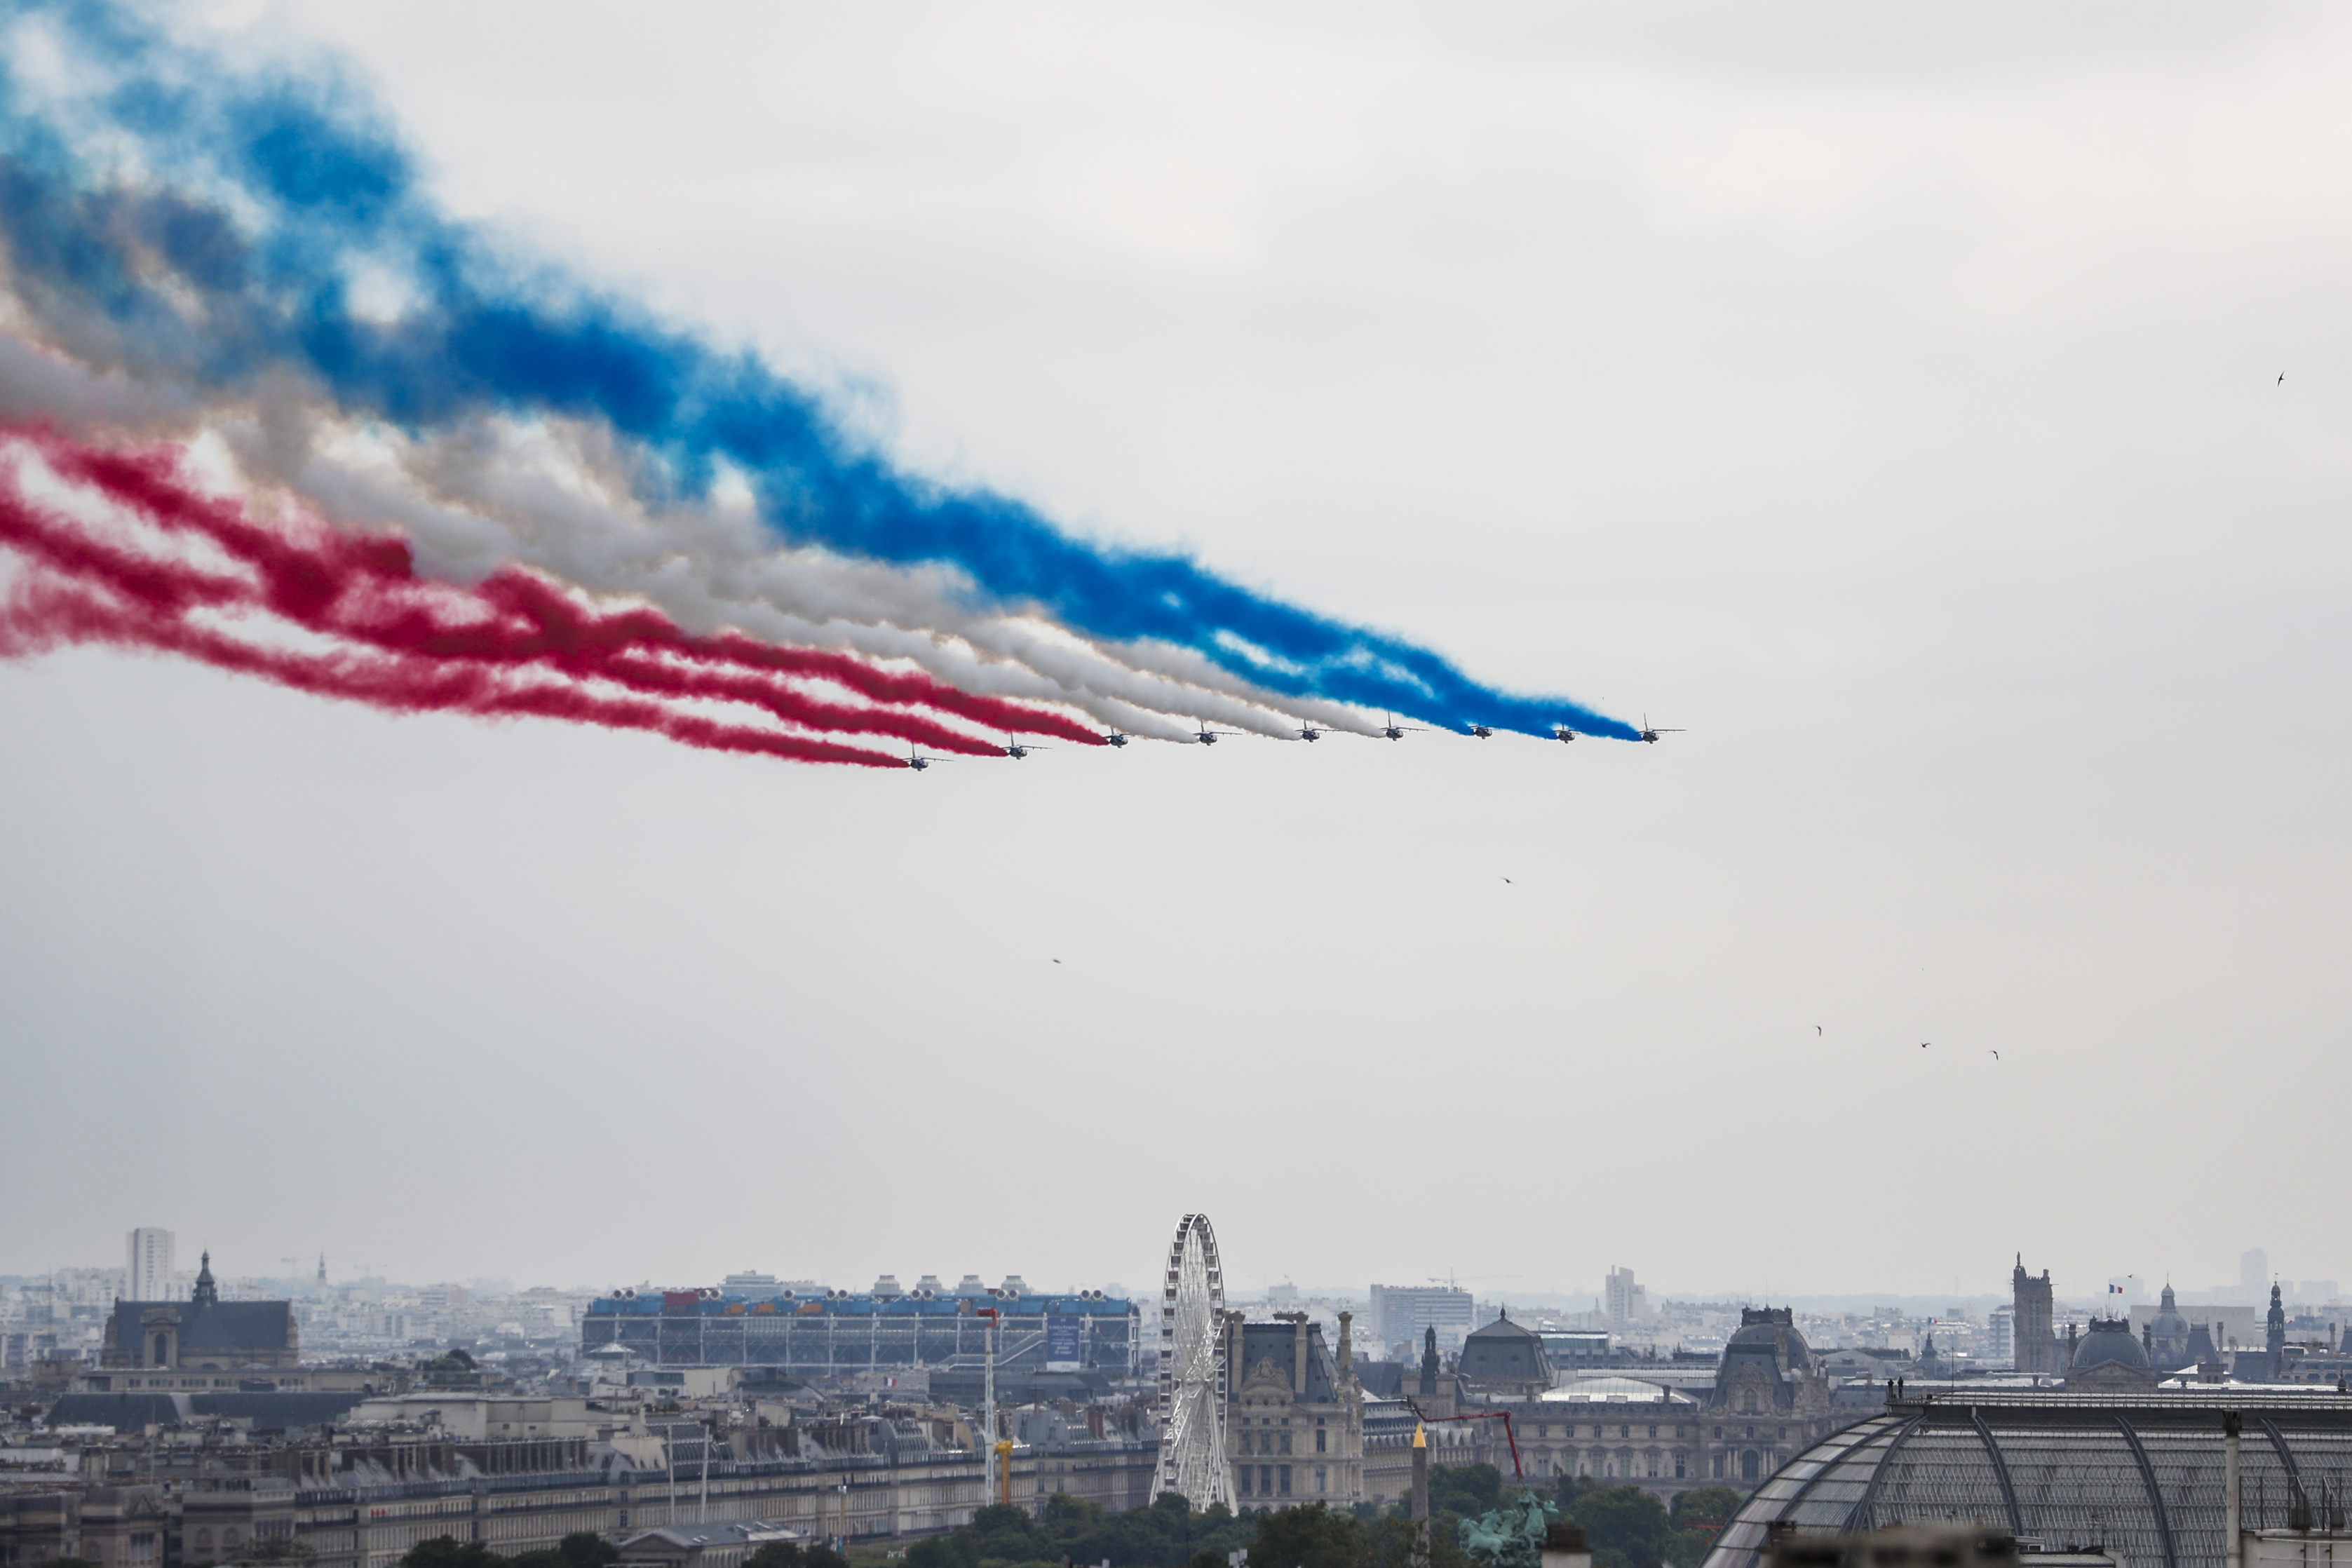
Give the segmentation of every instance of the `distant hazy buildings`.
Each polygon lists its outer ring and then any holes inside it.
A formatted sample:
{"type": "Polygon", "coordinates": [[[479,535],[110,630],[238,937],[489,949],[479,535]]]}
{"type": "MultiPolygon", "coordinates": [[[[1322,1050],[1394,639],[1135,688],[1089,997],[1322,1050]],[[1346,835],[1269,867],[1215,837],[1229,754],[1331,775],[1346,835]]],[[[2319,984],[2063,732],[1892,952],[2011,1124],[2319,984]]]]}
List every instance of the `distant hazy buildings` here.
{"type": "Polygon", "coordinates": [[[1370,1285],[1370,1315],[1377,1343],[1389,1349],[1422,1339],[1425,1331],[1434,1329],[1442,1345],[1458,1345],[1475,1325],[1475,1303],[1471,1292],[1449,1286],[1396,1287],[1375,1284],[1370,1285]]]}
{"type": "Polygon", "coordinates": [[[135,1301],[163,1301],[173,1297],[174,1253],[174,1232],[160,1227],[139,1227],[128,1232],[123,1298],[135,1301]]]}
{"type": "Polygon", "coordinates": [[[1645,1289],[1637,1283],[1633,1269],[1612,1267],[1606,1277],[1604,1304],[1605,1315],[1612,1327],[1628,1327],[1650,1316],[1645,1289]]]}
{"type": "Polygon", "coordinates": [[[1305,1313],[1283,1313],[1275,1322],[1251,1323],[1236,1311],[1226,1316],[1227,1449],[1241,1505],[1244,1510],[1322,1501],[1344,1508],[1364,1499],[1364,1394],[1353,1370],[1349,1321],[1344,1317],[1337,1355],[1305,1313]]]}

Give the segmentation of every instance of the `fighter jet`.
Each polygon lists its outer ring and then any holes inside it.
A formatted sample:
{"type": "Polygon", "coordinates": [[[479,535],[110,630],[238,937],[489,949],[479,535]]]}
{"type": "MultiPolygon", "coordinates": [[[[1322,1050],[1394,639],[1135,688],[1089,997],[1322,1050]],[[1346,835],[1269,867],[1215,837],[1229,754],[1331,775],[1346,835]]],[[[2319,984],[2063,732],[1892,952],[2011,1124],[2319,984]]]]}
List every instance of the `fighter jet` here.
{"type": "Polygon", "coordinates": [[[1555,727],[1555,739],[1564,743],[1573,742],[1577,737],[1577,732],[1569,727],[1563,725],[1555,727]]]}
{"type": "Polygon", "coordinates": [[[1115,748],[1122,748],[1129,743],[1129,737],[1117,731],[1112,731],[1105,733],[1103,737],[1105,742],[1115,748]]]}
{"type": "Polygon", "coordinates": [[[1311,742],[1319,740],[1326,731],[1321,728],[1310,724],[1296,730],[1296,732],[1304,740],[1311,742]]]}
{"type": "Polygon", "coordinates": [[[1645,714],[1643,726],[1638,736],[1643,742],[1656,743],[1662,733],[1685,732],[1679,729],[1664,729],[1649,726],[1645,714]]]}
{"type": "Polygon", "coordinates": [[[1475,738],[1484,739],[1490,738],[1493,733],[1492,728],[1485,725],[1471,725],[1468,731],[1475,738]]]}
{"type": "Polygon", "coordinates": [[[1392,741],[1400,741],[1408,730],[1417,730],[1421,727],[1402,726],[1396,723],[1392,714],[1388,716],[1388,721],[1380,731],[1382,736],[1392,741]]]}
{"type": "Polygon", "coordinates": [[[1008,735],[1007,744],[1004,749],[1004,754],[1015,760],[1024,759],[1033,750],[1046,749],[1035,744],[1025,745],[1019,742],[1016,735],[1008,735]]]}

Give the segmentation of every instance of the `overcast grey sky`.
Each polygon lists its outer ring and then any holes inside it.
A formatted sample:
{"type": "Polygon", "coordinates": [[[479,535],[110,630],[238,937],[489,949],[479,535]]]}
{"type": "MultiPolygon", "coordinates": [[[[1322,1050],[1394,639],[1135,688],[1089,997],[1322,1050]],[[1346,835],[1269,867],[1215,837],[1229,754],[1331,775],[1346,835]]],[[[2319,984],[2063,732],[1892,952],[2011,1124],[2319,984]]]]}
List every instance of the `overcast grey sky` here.
{"type": "Polygon", "coordinates": [[[2343,1233],[2352,574],[2352,16],[2323,5],[1566,4],[1501,7],[304,3],[182,12],[272,48],[345,51],[377,86],[456,210],[856,395],[911,462],[1021,493],[1091,535],[1166,546],[1297,601],[1433,642],[1482,678],[1688,729],[1654,747],[1445,737],[1055,752],[890,776],[740,760],[553,726],[384,718],[178,665],[88,652],[0,668],[0,1004],[7,1048],[0,1272],[119,1260],[122,1230],[162,1223],[237,1274],[316,1249],[413,1279],[697,1282],[747,1266],[862,1286],[882,1270],[1142,1283],[1182,1211],[1212,1215],[1236,1283],[1464,1276],[1487,1292],[1592,1286],[1615,1263],[1670,1291],[1993,1290],[2018,1249],[2076,1290],[2124,1270],[2200,1287],[2259,1243],[2288,1278],[2352,1277],[2343,1233]]]}

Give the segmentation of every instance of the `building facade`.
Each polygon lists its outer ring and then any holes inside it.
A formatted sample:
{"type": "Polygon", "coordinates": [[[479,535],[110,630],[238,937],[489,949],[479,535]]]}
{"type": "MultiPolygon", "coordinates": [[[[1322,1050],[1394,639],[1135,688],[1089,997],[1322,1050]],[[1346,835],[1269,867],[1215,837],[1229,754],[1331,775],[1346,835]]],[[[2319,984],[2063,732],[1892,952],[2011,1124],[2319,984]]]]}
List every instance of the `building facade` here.
{"type": "Polygon", "coordinates": [[[1228,1313],[1225,1321],[1226,1447],[1239,1507],[1246,1511],[1319,1501],[1344,1508],[1364,1499],[1364,1395],[1352,1366],[1351,1318],[1342,1313],[1339,1348],[1336,1356],[1305,1312],[1277,1314],[1274,1322],[1250,1323],[1242,1313],[1228,1313]]]}
{"type": "MultiPolygon", "coordinates": [[[[607,1448],[547,1441],[513,1444],[405,1444],[371,1449],[365,1473],[339,1465],[336,1448],[273,1449],[262,1468],[161,1486],[28,1489],[0,1495],[0,1564],[25,1564],[77,1555],[106,1568],[184,1568],[250,1560],[256,1542],[287,1542],[267,1549],[320,1568],[390,1568],[418,1542],[443,1535],[508,1556],[555,1547],[565,1534],[587,1531],[613,1540],[701,1518],[767,1520],[803,1535],[873,1544],[968,1523],[986,1500],[982,1458],[965,1449],[846,1455],[824,1458],[712,1463],[708,1479],[635,1468],[607,1448]],[[397,1461],[406,1448],[437,1450],[415,1467],[397,1461]]],[[[1055,1449],[1015,1449],[1009,1467],[1014,1502],[1034,1508],[1059,1492],[1122,1510],[1145,1504],[1158,1449],[1151,1441],[1101,1440],[1055,1449]]]]}
{"type": "Polygon", "coordinates": [[[1605,1279],[1605,1310],[1608,1321],[1612,1326],[1624,1327],[1646,1318],[1649,1312],[1645,1289],[1636,1281],[1633,1270],[1612,1266],[1605,1279]]]}
{"type": "Polygon", "coordinates": [[[1743,1309],[1741,1327],[1730,1336],[1701,1415],[1706,1432],[1701,1446],[1706,1479],[1750,1486],[1843,1424],[1846,1418],[1832,1410],[1831,1381],[1793,1322],[1792,1309],[1743,1309]]]}
{"type": "Polygon", "coordinates": [[[160,1227],[138,1227],[128,1233],[126,1243],[126,1268],[123,1287],[123,1299],[140,1302],[163,1301],[174,1298],[174,1232],[160,1227]]]}
{"type": "Polygon", "coordinates": [[[2019,1254],[2012,1275],[2012,1367],[2019,1373],[2038,1375],[2058,1375],[2067,1369],[2053,1327],[2053,1287],[2047,1268],[2037,1279],[2025,1272],[2019,1254]]]}
{"type": "Polygon", "coordinates": [[[590,1302],[580,1322],[583,1352],[615,1346],[662,1365],[770,1365],[801,1376],[837,1376],[872,1370],[980,1368],[987,1347],[988,1321],[977,1315],[982,1306],[997,1310],[996,1353],[999,1376],[1047,1371],[1049,1343],[1074,1352],[1080,1370],[1121,1378],[1136,1374],[1139,1317],[1132,1303],[1091,1291],[1055,1297],[990,1292],[934,1295],[919,1288],[916,1292],[890,1294],[829,1292],[806,1300],[789,1290],[754,1300],[716,1289],[621,1294],[590,1302]]]}
{"type": "Polygon", "coordinates": [[[1423,1338],[1426,1331],[1434,1329],[1444,1345],[1455,1345],[1475,1327],[1475,1306],[1471,1292],[1447,1286],[1392,1287],[1375,1283],[1370,1287],[1370,1329],[1382,1354],[1423,1338]]]}
{"type": "Polygon", "coordinates": [[[299,1333],[290,1301],[220,1301],[206,1252],[190,1300],[132,1300],[117,1301],[107,1321],[101,1350],[101,1364],[107,1368],[206,1371],[288,1368],[299,1365],[299,1333]]]}

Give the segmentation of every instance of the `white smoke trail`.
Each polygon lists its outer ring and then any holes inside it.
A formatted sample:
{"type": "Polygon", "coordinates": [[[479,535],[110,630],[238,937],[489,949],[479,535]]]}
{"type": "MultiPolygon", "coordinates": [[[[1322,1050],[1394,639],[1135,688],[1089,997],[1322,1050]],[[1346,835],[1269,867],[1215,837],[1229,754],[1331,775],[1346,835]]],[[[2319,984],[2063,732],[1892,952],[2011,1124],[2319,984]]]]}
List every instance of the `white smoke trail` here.
{"type": "Polygon", "coordinates": [[[593,425],[485,419],[424,439],[321,419],[308,388],[290,382],[232,405],[211,408],[183,388],[88,368],[0,332],[0,417],[46,419],[66,429],[209,442],[247,482],[295,491],[351,523],[393,523],[415,540],[423,569],[463,582],[511,562],[533,565],[593,592],[642,597],[696,632],[732,626],[757,637],[906,661],[975,694],[1067,703],[1121,731],[1147,738],[1192,741],[1191,721],[1289,739],[1303,723],[1370,733],[1362,715],[1324,701],[1281,698],[1239,679],[1188,650],[1164,645],[1094,643],[1041,617],[974,609],[969,585],[952,568],[882,566],[814,550],[781,547],[752,510],[747,489],[721,482],[712,500],[650,514],[630,499],[625,462],[593,425]]]}

